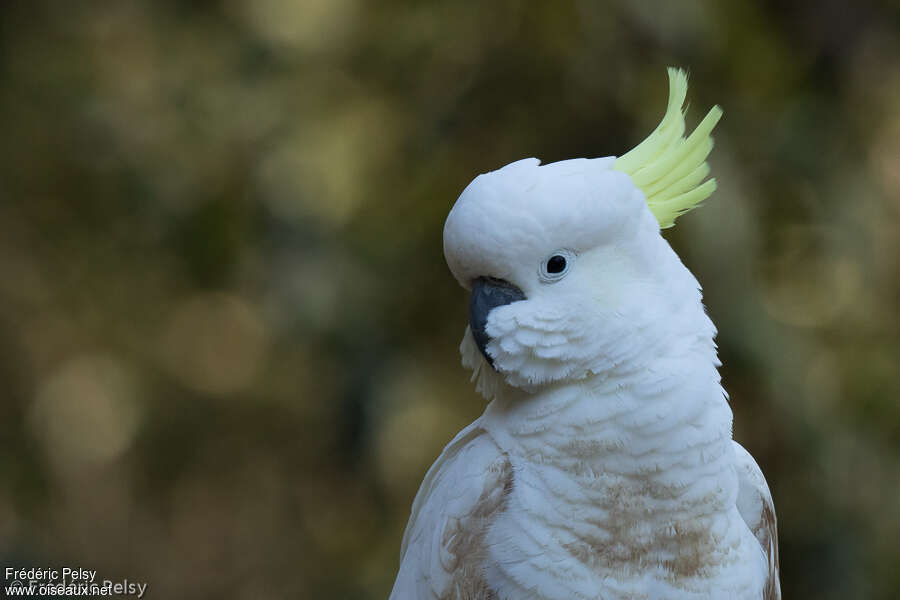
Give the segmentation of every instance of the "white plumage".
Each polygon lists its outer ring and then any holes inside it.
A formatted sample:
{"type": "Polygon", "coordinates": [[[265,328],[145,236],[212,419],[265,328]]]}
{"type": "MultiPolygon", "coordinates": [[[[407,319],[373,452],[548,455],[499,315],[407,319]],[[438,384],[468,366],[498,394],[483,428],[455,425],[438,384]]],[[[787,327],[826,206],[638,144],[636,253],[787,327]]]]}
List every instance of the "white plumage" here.
{"type": "MultiPolygon", "coordinates": [[[[718,376],[714,326],[703,310],[699,285],[659,232],[666,220],[649,207],[643,188],[656,183],[653,193],[667,202],[668,223],[714,189],[696,175],[708,152],[692,152],[680,130],[669,136],[671,105],[658,149],[639,146],[641,156],[572,160],[540,166],[538,159],[525,159],[476,178],[460,196],[445,224],[444,249],[450,270],[464,287],[473,289],[472,321],[461,346],[464,365],[472,369],[478,390],[491,401],[484,414],[454,438],[428,472],[416,498],[402,544],[401,562],[391,599],[500,599],[779,599],[775,521],[771,496],[756,462],[731,438],[732,415],[718,376]],[[689,168],[664,157],[667,150],[700,162],[689,168]],[[659,180],[668,176],[679,192],[666,194],[659,180]],[[692,177],[689,189],[673,169],[692,177]],[[685,205],[685,194],[706,186],[685,205]]],[[[670,70],[674,82],[684,74],[670,70]]]]}

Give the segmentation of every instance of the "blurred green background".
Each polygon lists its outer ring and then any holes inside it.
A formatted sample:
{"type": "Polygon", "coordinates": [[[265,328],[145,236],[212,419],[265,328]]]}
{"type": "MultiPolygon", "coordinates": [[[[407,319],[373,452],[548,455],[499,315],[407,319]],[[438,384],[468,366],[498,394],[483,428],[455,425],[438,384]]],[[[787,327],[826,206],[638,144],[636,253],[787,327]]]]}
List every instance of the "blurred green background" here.
{"type": "Polygon", "coordinates": [[[756,456],[768,477],[778,509],[785,598],[894,599],[900,596],[900,113],[900,9],[889,1],[606,2],[270,0],[7,2],[0,5],[0,476],[0,556],[6,566],[70,565],[99,570],[100,577],[149,581],[151,598],[387,598],[395,572],[402,530],[423,473],[452,435],[484,409],[458,359],[468,300],[443,264],[442,222],[459,192],[477,174],[526,156],[551,160],[621,154],[648,134],[665,109],[667,64],[691,71],[691,125],[715,102],[725,109],[711,163],[721,186],[712,199],[665,234],[704,286],[707,307],[718,326],[724,379],[735,412],[735,436],[756,456]]]}

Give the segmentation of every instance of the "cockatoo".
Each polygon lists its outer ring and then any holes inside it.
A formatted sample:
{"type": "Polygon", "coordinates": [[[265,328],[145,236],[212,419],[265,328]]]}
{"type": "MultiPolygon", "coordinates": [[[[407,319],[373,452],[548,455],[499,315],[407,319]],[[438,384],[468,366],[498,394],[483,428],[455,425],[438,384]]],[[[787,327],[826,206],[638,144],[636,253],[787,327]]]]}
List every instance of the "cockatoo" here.
{"type": "Polygon", "coordinates": [[[710,194],[716,187],[705,161],[712,147],[711,131],[723,112],[716,105],[687,138],[682,110],[688,82],[682,70],[669,69],[669,102],[662,122],[645,141],[621,157],[567,160],[544,165],[531,157],[474,178],[457,200],[444,224],[444,254],[454,277],[471,293],[468,325],[461,346],[462,360],[489,403],[483,414],[449,443],[427,474],[416,497],[402,543],[400,568],[391,595],[392,600],[780,599],[775,512],[770,492],[758,464],[732,437],[732,413],[719,378],[714,326],[704,310],[699,284],[660,233],[710,194]]]}

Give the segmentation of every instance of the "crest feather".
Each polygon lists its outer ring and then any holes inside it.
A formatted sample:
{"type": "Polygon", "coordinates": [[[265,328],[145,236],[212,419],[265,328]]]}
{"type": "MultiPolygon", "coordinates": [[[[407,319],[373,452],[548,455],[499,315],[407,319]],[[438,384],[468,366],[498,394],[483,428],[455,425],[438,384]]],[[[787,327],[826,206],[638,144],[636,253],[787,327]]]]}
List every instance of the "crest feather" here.
{"type": "Polygon", "coordinates": [[[696,207],[716,189],[715,179],[704,180],[710,172],[706,159],[713,147],[711,132],[724,112],[718,105],[713,107],[690,135],[685,139],[685,121],[682,109],[687,93],[687,75],[683,70],[670,67],[668,71],[670,87],[667,110],[660,124],[646,139],[630,151],[616,159],[614,168],[629,175],[636,186],[644,192],[648,206],[657,219],[661,228],[671,227],[678,216],[696,207]]]}

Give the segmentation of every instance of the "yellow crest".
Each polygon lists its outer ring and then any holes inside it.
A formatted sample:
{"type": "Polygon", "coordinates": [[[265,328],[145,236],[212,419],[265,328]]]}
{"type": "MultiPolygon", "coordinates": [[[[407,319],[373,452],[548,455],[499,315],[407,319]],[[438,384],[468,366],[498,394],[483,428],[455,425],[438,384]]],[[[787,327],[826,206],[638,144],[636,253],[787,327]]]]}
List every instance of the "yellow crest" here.
{"type": "Polygon", "coordinates": [[[678,216],[696,207],[716,189],[715,179],[704,180],[710,171],[706,159],[714,145],[710,133],[724,112],[718,105],[714,106],[691,134],[685,139],[685,122],[682,110],[687,91],[687,75],[683,70],[670,67],[668,71],[670,87],[667,110],[660,124],[646,139],[630,151],[616,159],[614,168],[629,175],[636,186],[643,191],[650,209],[657,219],[661,228],[671,227],[678,216]]]}

